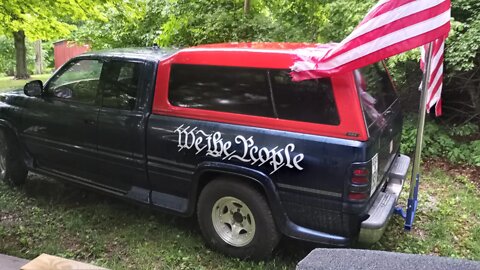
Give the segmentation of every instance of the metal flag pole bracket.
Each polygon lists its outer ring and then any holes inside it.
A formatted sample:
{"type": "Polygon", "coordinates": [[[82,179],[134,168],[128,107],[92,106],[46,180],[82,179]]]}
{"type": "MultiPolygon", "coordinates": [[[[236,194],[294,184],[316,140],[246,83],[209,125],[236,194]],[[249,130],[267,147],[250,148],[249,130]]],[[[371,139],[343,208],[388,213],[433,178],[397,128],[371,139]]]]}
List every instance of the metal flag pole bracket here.
{"type": "Polygon", "coordinates": [[[421,93],[419,111],[419,116],[417,132],[416,144],[411,180],[410,185],[410,189],[406,213],[400,208],[395,208],[395,213],[400,215],[405,219],[404,229],[409,232],[412,228],[418,204],[418,195],[420,179],[420,175],[421,153],[423,145],[423,140],[426,111],[426,105],[428,94],[428,83],[430,79],[430,75],[432,52],[433,42],[430,42],[428,46],[425,58],[425,65],[424,74],[421,87],[421,93]]]}

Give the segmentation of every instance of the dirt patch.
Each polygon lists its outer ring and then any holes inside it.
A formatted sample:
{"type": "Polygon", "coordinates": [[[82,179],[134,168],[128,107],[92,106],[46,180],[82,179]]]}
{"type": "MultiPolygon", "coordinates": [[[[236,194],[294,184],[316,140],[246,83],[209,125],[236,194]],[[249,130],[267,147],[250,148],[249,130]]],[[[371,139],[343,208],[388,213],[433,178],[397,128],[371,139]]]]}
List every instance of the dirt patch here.
{"type": "Polygon", "coordinates": [[[423,165],[426,169],[430,171],[434,169],[440,169],[445,172],[449,175],[456,177],[461,176],[467,177],[471,181],[480,189],[480,167],[476,166],[461,164],[455,164],[444,160],[439,158],[431,158],[424,161],[423,165]]]}

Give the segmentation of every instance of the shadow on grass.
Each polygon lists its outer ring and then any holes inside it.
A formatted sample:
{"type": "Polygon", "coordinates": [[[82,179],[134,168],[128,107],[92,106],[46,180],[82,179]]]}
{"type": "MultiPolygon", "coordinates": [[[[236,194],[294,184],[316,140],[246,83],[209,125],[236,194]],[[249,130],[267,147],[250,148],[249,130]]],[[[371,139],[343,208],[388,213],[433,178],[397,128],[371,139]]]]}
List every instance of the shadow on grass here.
{"type": "MultiPolygon", "coordinates": [[[[129,202],[70,184],[54,180],[50,178],[34,174],[29,174],[27,182],[22,190],[28,199],[33,199],[38,207],[57,212],[61,215],[67,216],[61,221],[69,231],[75,231],[96,230],[98,234],[110,234],[109,239],[118,237],[128,239],[124,241],[138,241],[143,236],[149,235],[149,241],[161,241],[176,236],[165,236],[165,234],[172,233],[179,237],[179,242],[183,242],[187,245],[193,245],[203,247],[203,243],[200,238],[201,234],[195,216],[187,218],[179,217],[129,202]],[[139,228],[143,228],[147,232],[137,233],[139,228]],[[73,212],[69,216],[66,212],[73,212]]],[[[273,260],[290,265],[294,264],[303,258],[313,249],[319,246],[284,237],[281,241],[272,258],[273,260]]],[[[123,252],[116,249],[115,252],[123,252]]]]}

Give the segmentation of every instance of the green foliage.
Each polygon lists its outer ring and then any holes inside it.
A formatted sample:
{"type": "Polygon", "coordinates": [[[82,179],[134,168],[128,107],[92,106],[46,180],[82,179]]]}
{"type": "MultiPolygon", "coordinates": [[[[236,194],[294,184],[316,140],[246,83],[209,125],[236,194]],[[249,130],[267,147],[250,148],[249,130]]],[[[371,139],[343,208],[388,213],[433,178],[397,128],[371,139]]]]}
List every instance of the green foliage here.
{"type": "MultiPolygon", "coordinates": [[[[95,49],[101,49],[115,47],[126,47],[147,46],[148,42],[151,42],[156,36],[151,37],[148,33],[156,28],[157,22],[146,18],[147,0],[126,0],[122,2],[114,4],[108,4],[104,6],[103,15],[109,20],[104,20],[104,18],[92,18],[79,26],[78,30],[73,34],[74,39],[90,44],[95,49]]],[[[160,2],[159,5],[153,5],[149,7],[150,12],[157,10],[163,5],[160,2]]]]}
{"type": "MultiPolygon", "coordinates": [[[[15,50],[13,40],[14,39],[8,38],[4,36],[0,36],[0,74],[4,74],[8,76],[13,76],[15,68],[15,50]]],[[[27,67],[31,72],[33,68],[33,63],[34,59],[33,50],[27,49],[27,63],[29,64],[27,67]]],[[[30,48],[34,45],[30,42],[27,47],[30,48]]]]}
{"type": "Polygon", "coordinates": [[[447,49],[448,56],[446,60],[453,69],[459,71],[468,71],[474,68],[478,63],[478,58],[480,54],[480,2],[475,0],[456,0],[452,2],[452,14],[454,21],[449,40],[449,45],[447,49]]]}
{"type": "MultiPolygon", "coordinates": [[[[431,157],[444,158],[455,163],[465,163],[480,166],[480,140],[476,139],[470,139],[471,136],[475,136],[479,131],[479,126],[470,123],[459,126],[448,127],[439,125],[432,121],[427,121],[425,126],[424,137],[424,141],[422,155],[427,158],[431,157]]],[[[405,122],[402,137],[401,151],[404,153],[413,154],[415,150],[417,124],[412,117],[408,117],[405,122]]]]}
{"type": "Polygon", "coordinates": [[[103,24],[96,20],[91,20],[84,24],[75,33],[75,39],[92,44],[94,48],[149,46],[156,42],[161,46],[190,46],[199,44],[235,41],[258,41],[271,40],[274,29],[273,21],[266,15],[260,4],[253,4],[249,14],[244,14],[243,7],[243,0],[188,1],[184,0],[144,0],[138,1],[128,0],[119,5],[113,5],[105,10],[109,21],[103,24]]]}
{"type": "Polygon", "coordinates": [[[14,72],[15,62],[15,53],[14,49],[13,40],[12,39],[8,39],[5,37],[0,36],[0,75],[4,74],[8,76],[13,76],[14,72]]]}
{"type": "Polygon", "coordinates": [[[102,13],[97,4],[105,1],[102,0],[66,0],[62,1],[50,0],[44,0],[40,1],[34,0],[11,0],[0,3],[0,32],[9,35],[20,30],[24,30],[27,36],[33,40],[40,39],[57,38],[69,35],[76,27],[73,23],[91,18],[105,18],[102,13]]]}

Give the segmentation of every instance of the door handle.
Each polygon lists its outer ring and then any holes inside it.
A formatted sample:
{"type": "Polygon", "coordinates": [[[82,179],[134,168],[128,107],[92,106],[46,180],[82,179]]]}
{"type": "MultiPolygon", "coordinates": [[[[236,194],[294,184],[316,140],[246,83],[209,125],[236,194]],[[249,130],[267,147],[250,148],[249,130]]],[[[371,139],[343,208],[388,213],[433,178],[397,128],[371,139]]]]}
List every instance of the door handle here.
{"type": "Polygon", "coordinates": [[[84,119],[84,123],[87,125],[95,125],[96,123],[96,121],[91,119],[84,119]]]}

